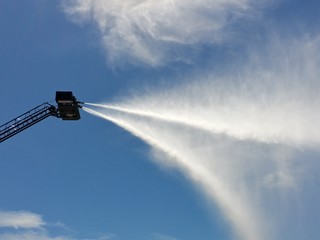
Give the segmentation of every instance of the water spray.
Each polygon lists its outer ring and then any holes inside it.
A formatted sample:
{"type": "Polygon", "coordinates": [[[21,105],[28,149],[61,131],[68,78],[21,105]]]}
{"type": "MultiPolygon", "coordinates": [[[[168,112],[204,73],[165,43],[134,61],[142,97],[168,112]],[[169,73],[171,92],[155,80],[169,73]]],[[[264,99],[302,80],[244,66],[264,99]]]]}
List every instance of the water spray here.
{"type": "Polygon", "coordinates": [[[255,58],[253,63],[248,63],[238,82],[233,72],[220,79],[199,77],[189,84],[165,91],[155,91],[144,94],[138,93],[136,98],[128,98],[114,104],[98,104],[88,103],[84,110],[114,123],[146,142],[154,152],[161,151],[162,155],[154,154],[151,158],[158,163],[176,168],[202,190],[212,203],[220,208],[223,216],[230,222],[237,237],[242,240],[282,240],[319,239],[318,224],[320,220],[320,212],[317,207],[320,197],[317,187],[320,181],[319,151],[320,141],[319,126],[320,120],[319,75],[319,50],[303,42],[292,47],[286,52],[281,49],[273,52],[269,58],[264,53],[261,62],[255,58]]]}
{"type": "MultiPolygon", "coordinates": [[[[102,106],[105,108],[111,109],[116,111],[116,113],[108,113],[106,112],[102,113],[83,106],[83,110],[98,117],[108,120],[125,129],[135,136],[143,140],[151,146],[164,152],[168,156],[175,161],[178,166],[188,172],[188,175],[192,177],[195,182],[198,182],[199,186],[207,193],[209,198],[217,200],[219,206],[227,216],[228,220],[234,223],[237,233],[244,239],[251,240],[262,239],[257,230],[259,227],[257,226],[255,230],[249,228],[248,224],[252,224],[252,220],[255,216],[250,214],[251,210],[243,205],[240,196],[236,196],[236,192],[229,191],[222,181],[210,172],[210,169],[207,168],[200,163],[196,163],[184,155],[182,151],[163,141],[159,137],[158,130],[154,133],[150,130],[143,129],[142,125],[148,126],[148,119],[164,121],[161,118],[151,117],[147,114],[137,114],[136,111],[124,111],[114,107],[107,107],[106,105],[94,104],[89,105],[102,106]],[[143,116],[140,123],[140,124],[133,119],[137,116],[143,116]],[[120,115],[125,112],[126,116],[120,115]],[[238,198],[237,203],[233,200],[238,198]]],[[[165,122],[169,122],[166,118],[165,122]]]]}

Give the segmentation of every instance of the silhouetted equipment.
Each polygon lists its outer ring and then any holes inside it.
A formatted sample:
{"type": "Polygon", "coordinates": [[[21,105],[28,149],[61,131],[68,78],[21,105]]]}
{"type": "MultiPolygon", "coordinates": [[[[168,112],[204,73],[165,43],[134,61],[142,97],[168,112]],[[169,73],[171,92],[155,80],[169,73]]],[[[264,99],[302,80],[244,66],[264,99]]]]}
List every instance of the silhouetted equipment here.
{"type": "Polygon", "coordinates": [[[79,106],[80,108],[79,103],[75,97],[73,96],[72,92],[67,92],[57,91],[56,94],[56,99],[55,99],[58,105],[58,111],[59,115],[58,117],[62,118],[64,120],[78,120],[80,119],[79,106]]]}
{"type": "Polygon", "coordinates": [[[46,102],[32,109],[8,122],[1,126],[0,127],[0,142],[4,141],[9,138],[22,131],[37,123],[50,116],[54,116],[63,120],[80,120],[80,115],[79,108],[81,108],[81,104],[73,95],[72,91],[56,91],[56,99],[57,106],[52,105],[46,102]]]}

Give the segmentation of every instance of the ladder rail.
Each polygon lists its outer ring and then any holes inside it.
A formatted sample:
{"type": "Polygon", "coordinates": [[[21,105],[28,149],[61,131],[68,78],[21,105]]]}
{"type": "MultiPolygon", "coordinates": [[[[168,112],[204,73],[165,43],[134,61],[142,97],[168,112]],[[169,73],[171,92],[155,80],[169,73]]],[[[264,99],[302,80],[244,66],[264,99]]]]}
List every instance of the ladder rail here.
{"type": "Polygon", "coordinates": [[[54,116],[57,117],[58,115],[56,107],[48,103],[44,103],[30,110],[25,113],[6,123],[0,126],[0,142],[4,141],[9,138],[37,123],[50,116],[54,116]]]}

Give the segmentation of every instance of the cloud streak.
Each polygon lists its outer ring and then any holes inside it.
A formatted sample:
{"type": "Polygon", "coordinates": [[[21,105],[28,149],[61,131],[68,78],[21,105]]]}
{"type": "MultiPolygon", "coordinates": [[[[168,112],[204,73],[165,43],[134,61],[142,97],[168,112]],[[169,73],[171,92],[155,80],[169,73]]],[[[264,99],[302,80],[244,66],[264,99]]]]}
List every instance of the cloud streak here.
{"type": "Polygon", "coordinates": [[[159,66],[171,61],[191,61],[189,55],[194,55],[201,45],[216,44],[229,40],[231,32],[236,32],[228,30],[230,26],[246,16],[252,15],[257,9],[263,5],[264,0],[258,4],[253,0],[201,0],[197,1],[187,0],[125,0],[121,1],[113,0],[62,0],[64,10],[74,21],[83,23],[84,22],[94,23],[96,25],[101,37],[101,41],[107,53],[108,59],[110,63],[117,63],[127,61],[133,63],[138,61],[143,64],[154,66],[159,66]]]}

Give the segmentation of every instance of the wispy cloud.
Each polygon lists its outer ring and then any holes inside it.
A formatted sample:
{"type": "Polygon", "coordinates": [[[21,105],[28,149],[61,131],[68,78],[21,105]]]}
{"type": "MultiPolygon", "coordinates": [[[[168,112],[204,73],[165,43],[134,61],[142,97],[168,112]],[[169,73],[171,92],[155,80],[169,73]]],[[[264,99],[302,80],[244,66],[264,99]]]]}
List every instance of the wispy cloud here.
{"type": "MultiPolygon", "coordinates": [[[[106,50],[109,62],[113,63],[121,61],[138,61],[147,65],[156,66],[162,65],[169,61],[188,61],[188,55],[186,55],[186,50],[190,51],[194,47],[198,48],[202,44],[218,44],[230,38],[228,28],[234,23],[245,16],[252,14],[258,5],[256,0],[200,0],[196,1],[190,0],[124,0],[120,1],[116,0],[62,0],[64,11],[74,20],[78,22],[85,22],[94,23],[97,27],[100,33],[102,43],[106,50]]],[[[262,1],[259,5],[261,6],[266,1],[262,1]]]]}
{"type": "Polygon", "coordinates": [[[69,234],[71,231],[74,236],[75,232],[60,222],[52,224],[44,221],[41,215],[27,211],[0,211],[0,228],[3,228],[0,233],[0,240],[59,240],[107,240],[116,239],[117,236],[114,234],[109,234],[95,237],[91,238],[79,238],[73,237],[68,234],[61,234],[59,235],[52,231],[52,228],[67,231],[69,234]]]}
{"type": "Polygon", "coordinates": [[[41,216],[37,214],[29,212],[23,211],[0,211],[0,227],[4,227],[23,228],[40,228],[45,224],[41,216]]]}
{"type": "Polygon", "coordinates": [[[107,235],[102,236],[94,238],[72,238],[74,237],[59,235],[61,236],[53,236],[46,231],[31,231],[30,230],[26,231],[13,233],[13,232],[8,233],[0,234],[0,240],[107,240],[116,239],[116,235],[113,234],[107,235]]]}
{"type": "Polygon", "coordinates": [[[75,239],[63,236],[52,237],[47,234],[46,232],[32,231],[25,231],[27,232],[19,233],[12,233],[0,234],[0,240],[41,240],[75,240],[75,239]]]}

